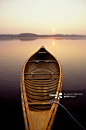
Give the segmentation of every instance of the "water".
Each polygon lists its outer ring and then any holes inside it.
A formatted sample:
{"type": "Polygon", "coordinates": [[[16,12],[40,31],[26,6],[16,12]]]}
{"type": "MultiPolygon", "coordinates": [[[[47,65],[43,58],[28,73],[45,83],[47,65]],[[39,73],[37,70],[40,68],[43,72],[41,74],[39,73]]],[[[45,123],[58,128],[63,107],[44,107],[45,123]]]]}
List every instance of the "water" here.
{"type": "MultiPolygon", "coordinates": [[[[62,94],[62,98],[60,102],[61,103],[65,106],[78,121],[86,128],[85,120],[86,118],[86,111],[85,113],[86,107],[86,39],[64,39],[44,38],[42,39],[31,39],[27,40],[23,39],[19,40],[18,39],[12,40],[7,39],[0,40],[0,112],[1,122],[0,129],[4,130],[5,129],[17,129],[15,130],[20,129],[24,130],[23,116],[22,111],[21,101],[20,84],[20,78],[21,70],[25,61],[30,56],[43,45],[44,46],[55,56],[59,59],[63,69],[63,83],[62,94]],[[73,95],[71,96],[73,97],[65,97],[65,93],[67,95],[68,93],[73,95]],[[77,94],[74,98],[73,96],[76,92],[77,94]]],[[[53,130],[60,129],[80,129],[80,128],[64,110],[59,106],[54,123],[52,129],[53,130]],[[69,127],[70,124],[70,128],[69,127]]]]}

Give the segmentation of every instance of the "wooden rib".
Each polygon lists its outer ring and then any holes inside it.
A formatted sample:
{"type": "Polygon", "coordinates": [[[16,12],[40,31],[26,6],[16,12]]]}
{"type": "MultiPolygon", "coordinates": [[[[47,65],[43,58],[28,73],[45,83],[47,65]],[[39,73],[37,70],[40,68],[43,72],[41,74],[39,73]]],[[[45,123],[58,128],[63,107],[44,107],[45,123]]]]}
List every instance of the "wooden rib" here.
{"type": "Polygon", "coordinates": [[[56,80],[52,82],[46,82],[42,84],[42,82],[39,81],[39,82],[33,82],[33,81],[30,82],[30,81],[28,81],[27,80],[23,82],[29,87],[49,87],[53,85],[57,85],[59,83],[59,80],[57,80],[57,83],[56,80]],[[39,83],[40,82],[40,83],[39,83]]]}
{"type": "Polygon", "coordinates": [[[59,78],[55,79],[50,79],[46,80],[48,79],[44,80],[34,80],[36,79],[30,80],[25,80],[26,82],[36,84],[48,84],[53,83],[57,81],[58,83],[59,78]]]}
{"type": "MultiPolygon", "coordinates": [[[[46,84],[46,85],[51,83],[54,84],[52,83],[59,82],[58,79],[59,81],[59,75],[57,78],[53,79],[42,79],[38,80],[34,79],[30,79],[24,80],[26,82],[32,84],[37,84],[41,85],[46,84]]],[[[49,86],[50,85],[48,85],[48,86],[49,86]]]]}
{"type": "Polygon", "coordinates": [[[35,89],[40,90],[50,90],[48,89],[53,90],[55,88],[57,88],[57,84],[55,85],[51,86],[53,85],[49,86],[44,87],[46,86],[42,86],[36,87],[38,86],[34,87],[36,86],[27,86],[28,89],[29,87],[30,91],[32,89],[37,90],[35,89]]]}
{"type": "Polygon", "coordinates": [[[49,86],[38,86],[40,87],[34,86],[27,86],[26,84],[26,88],[30,90],[34,89],[33,90],[33,91],[38,90],[42,91],[45,90],[45,91],[50,89],[50,91],[54,89],[55,87],[56,89],[58,84],[55,85],[51,86],[53,85],[49,86]]]}
{"type": "Polygon", "coordinates": [[[34,68],[32,67],[36,64],[34,62],[33,64],[31,63],[30,62],[29,66],[27,62],[25,69],[25,71],[27,71],[32,68],[34,68]]]}
{"type": "MultiPolygon", "coordinates": [[[[46,70],[51,70],[52,69],[52,71],[57,71],[57,68],[55,67],[56,65],[54,65],[54,63],[48,63],[48,66],[47,63],[45,63],[45,67],[42,68],[46,68],[46,70]],[[49,68],[50,68],[50,69],[49,68]]],[[[33,65],[31,66],[28,71],[31,70],[32,71],[34,68],[33,68],[33,65]]],[[[36,64],[34,64],[34,67],[37,67],[37,65],[36,64]]],[[[40,63],[39,64],[40,64],[40,63]]],[[[40,65],[39,66],[40,66],[40,65]]]]}
{"type": "Polygon", "coordinates": [[[43,92],[41,91],[40,93],[29,91],[26,89],[26,92],[29,93],[30,93],[30,95],[43,97],[44,96],[49,96],[51,94],[55,94],[56,93],[56,89],[50,92],[45,91],[47,92],[43,92]]]}
{"type": "Polygon", "coordinates": [[[26,92],[26,95],[31,98],[35,100],[44,100],[51,99],[53,97],[51,96],[41,96],[43,97],[39,96],[35,95],[37,96],[32,96],[31,94],[26,92]]]}
{"type": "Polygon", "coordinates": [[[28,102],[38,102],[38,101],[42,102],[46,102],[53,99],[55,98],[53,96],[43,99],[42,97],[41,99],[32,97],[30,95],[30,98],[27,94],[27,98],[28,102]]]}
{"type": "Polygon", "coordinates": [[[27,97],[28,102],[39,102],[37,101],[43,102],[47,102],[54,99],[53,97],[49,99],[43,100],[31,99],[33,98],[27,97]]]}
{"type": "Polygon", "coordinates": [[[39,89],[41,88],[37,89],[33,89],[29,87],[30,88],[26,87],[25,86],[26,91],[30,92],[28,91],[35,93],[51,93],[52,91],[56,91],[57,89],[56,85],[55,87],[54,87],[50,89],[39,89]]]}
{"type": "Polygon", "coordinates": [[[59,78],[57,79],[54,80],[54,79],[46,81],[44,80],[24,80],[24,81],[28,86],[32,85],[30,86],[37,86],[35,87],[39,86],[37,87],[44,86],[49,86],[54,85],[59,82],[59,78]]]}
{"type": "Polygon", "coordinates": [[[56,92],[57,88],[57,87],[53,88],[52,88],[48,90],[47,88],[47,90],[43,89],[45,90],[33,89],[29,88],[28,90],[26,87],[26,92],[27,90],[37,93],[35,92],[40,93],[41,92],[46,93],[46,92],[50,94],[50,92],[54,91],[55,90],[56,92]]]}
{"type": "MultiPolygon", "coordinates": [[[[34,87],[51,87],[53,85],[57,85],[58,81],[59,80],[55,80],[52,84],[52,82],[48,83],[50,82],[46,83],[48,82],[44,82],[47,84],[41,84],[43,83],[39,84],[38,85],[37,81],[35,85],[32,80],[32,82],[30,82],[26,80],[25,79],[25,83],[27,84],[28,88],[29,86],[34,87]]],[[[43,82],[43,81],[42,80],[42,82],[43,82]]]]}
{"type": "Polygon", "coordinates": [[[51,62],[49,67],[52,71],[57,72],[58,72],[58,68],[56,67],[54,67],[56,66],[52,63],[51,62]]]}
{"type": "Polygon", "coordinates": [[[36,82],[32,81],[28,80],[29,81],[25,80],[24,82],[29,88],[29,86],[36,87],[34,86],[38,87],[36,86],[40,87],[43,86],[48,86],[46,87],[54,85],[59,83],[59,81],[58,79],[56,83],[56,79],[54,82],[54,79],[52,83],[52,81],[48,82],[47,81],[45,82],[46,81],[42,82],[44,81],[40,82],[40,80],[38,81],[34,81],[36,82]],[[36,84],[38,85],[35,85],[36,84]]]}

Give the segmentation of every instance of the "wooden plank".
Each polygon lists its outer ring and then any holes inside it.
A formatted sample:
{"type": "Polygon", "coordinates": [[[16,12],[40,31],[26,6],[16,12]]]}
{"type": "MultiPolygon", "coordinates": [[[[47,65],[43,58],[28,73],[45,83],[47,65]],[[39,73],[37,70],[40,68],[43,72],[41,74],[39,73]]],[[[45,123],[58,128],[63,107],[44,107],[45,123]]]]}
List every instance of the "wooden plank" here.
{"type": "Polygon", "coordinates": [[[40,96],[34,95],[36,96],[29,94],[31,93],[27,93],[26,91],[26,95],[31,98],[35,100],[44,100],[51,99],[53,97],[51,96],[46,96],[44,95],[45,96],[40,96]]]}
{"type": "Polygon", "coordinates": [[[57,89],[53,89],[55,90],[51,91],[47,92],[49,91],[43,92],[42,91],[38,93],[39,92],[35,91],[33,92],[26,89],[26,92],[30,93],[31,95],[38,96],[49,96],[51,94],[55,94],[57,89]]]}
{"type": "Polygon", "coordinates": [[[25,85],[26,91],[29,90],[30,91],[39,93],[44,92],[44,93],[48,92],[49,93],[57,89],[57,86],[54,86],[50,88],[49,87],[45,89],[42,87],[43,88],[39,87],[35,88],[36,89],[26,86],[25,85]]]}
{"type": "Polygon", "coordinates": [[[26,63],[39,63],[39,61],[37,60],[33,60],[35,61],[29,61],[26,63]]]}
{"type": "Polygon", "coordinates": [[[59,75],[61,73],[56,73],[52,72],[50,73],[46,73],[40,72],[42,73],[38,72],[40,73],[23,73],[26,75],[38,74],[36,75],[40,74],[39,75],[41,74],[46,75],[50,74],[51,75],[59,75]]]}
{"type": "Polygon", "coordinates": [[[37,112],[31,111],[31,114],[32,120],[34,123],[34,129],[37,130],[42,130],[42,128],[49,113],[49,111],[45,111],[41,112],[43,111],[37,112]]]}
{"type": "Polygon", "coordinates": [[[34,81],[30,82],[29,83],[26,79],[25,84],[28,89],[29,87],[35,89],[36,89],[36,86],[38,88],[43,87],[41,89],[45,87],[45,88],[49,89],[47,88],[53,88],[58,85],[59,81],[55,82],[51,83],[53,82],[45,82],[43,85],[42,82],[38,84],[38,82],[32,82],[34,81]]]}
{"type": "MultiPolygon", "coordinates": [[[[47,130],[51,130],[51,128],[53,124],[57,110],[58,106],[58,104],[56,104],[54,111],[52,114],[52,118],[51,119],[48,127],[47,130]]],[[[57,125],[57,128],[55,127],[57,130],[58,126],[57,125]]]]}
{"type": "Polygon", "coordinates": [[[55,79],[50,78],[52,79],[50,79],[46,80],[48,79],[43,80],[39,79],[41,80],[36,80],[34,79],[30,80],[26,80],[24,81],[30,82],[35,84],[37,83],[41,84],[39,83],[43,84],[41,83],[45,84],[44,83],[48,84],[53,82],[57,82],[55,81],[59,79],[58,78],[54,80],[55,79]]]}
{"type": "MultiPolygon", "coordinates": [[[[57,61],[53,60],[32,60],[27,62],[28,63],[37,63],[41,62],[52,63],[57,63],[57,61]]],[[[40,53],[41,53],[41,52],[40,51],[40,53]]]]}
{"type": "Polygon", "coordinates": [[[51,130],[51,127],[53,123],[56,112],[58,104],[56,107],[56,104],[53,103],[53,104],[50,111],[49,112],[49,113],[45,122],[43,126],[42,130],[48,130],[46,129],[51,130]],[[54,113],[52,112],[55,111],[54,113]],[[54,109],[55,109],[55,110],[54,111],[54,109]]]}
{"type": "Polygon", "coordinates": [[[51,77],[53,78],[49,77],[41,77],[43,78],[37,77],[39,78],[25,78],[25,80],[45,80],[43,79],[48,80],[53,79],[57,79],[57,77],[51,77]]]}
{"type": "Polygon", "coordinates": [[[41,52],[38,53],[46,53],[46,51],[43,52],[42,50],[41,52]]]}
{"type": "Polygon", "coordinates": [[[28,105],[50,105],[50,102],[28,102],[28,105]]]}
{"type": "Polygon", "coordinates": [[[50,90],[48,91],[55,90],[57,87],[58,89],[57,84],[53,85],[53,86],[52,88],[52,83],[51,86],[44,86],[46,85],[42,86],[37,86],[39,87],[35,86],[30,86],[26,85],[26,88],[30,90],[35,91],[36,91],[36,90],[40,92],[41,91],[45,91],[43,90],[47,91],[50,90]],[[32,89],[33,89],[34,90],[32,90],[32,89]]]}

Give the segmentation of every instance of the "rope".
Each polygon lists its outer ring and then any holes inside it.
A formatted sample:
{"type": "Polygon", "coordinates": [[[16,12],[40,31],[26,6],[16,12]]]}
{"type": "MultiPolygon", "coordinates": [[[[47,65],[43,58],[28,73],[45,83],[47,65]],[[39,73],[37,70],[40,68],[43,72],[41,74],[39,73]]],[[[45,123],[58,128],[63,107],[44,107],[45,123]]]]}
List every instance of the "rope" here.
{"type": "Polygon", "coordinates": [[[65,107],[60,103],[56,102],[52,100],[53,101],[50,101],[51,106],[53,103],[54,103],[59,105],[66,110],[69,115],[73,118],[73,121],[74,119],[76,123],[80,126],[82,126],[80,127],[84,130],[86,130],[79,122],[75,119],[65,107]]]}

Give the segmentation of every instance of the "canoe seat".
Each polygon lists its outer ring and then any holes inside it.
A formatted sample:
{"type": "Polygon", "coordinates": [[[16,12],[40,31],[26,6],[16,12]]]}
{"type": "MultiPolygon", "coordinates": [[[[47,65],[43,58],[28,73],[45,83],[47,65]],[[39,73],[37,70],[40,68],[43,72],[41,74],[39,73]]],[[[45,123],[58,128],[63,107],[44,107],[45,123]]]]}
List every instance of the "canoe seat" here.
{"type": "Polygon", "coordinates": [[[28,102],[28,105],[50,105],[50,102],[28,102]]]}
{"type": "Polygon", "coordinates": [[[40,53],[47,53],[45,52],[37,52],[40,53]]]}
{"type": "Polygon", "coordinates": [[[61,73],[25,73],[25,75],[39,74],[40,76],[40,74],[45,75],[49,75],[47,74],[53,75],[57,75],[61,73]]]}
{"type": "Polygon", "coordinates": [[[57,61],[51,60],[32,60],[34,61],[29,61],[26,63],[37,63],[41,62],[50,63],[57,63],[57,61]]]}
{"type": "Polygon", "coordinates": [[[50,109],[51,107],[51,106],[50,102],[28,102],[28,104],[30,111],[39,111],[43,110],[44,111],[45,110],[46,111],[50,109]]]}

